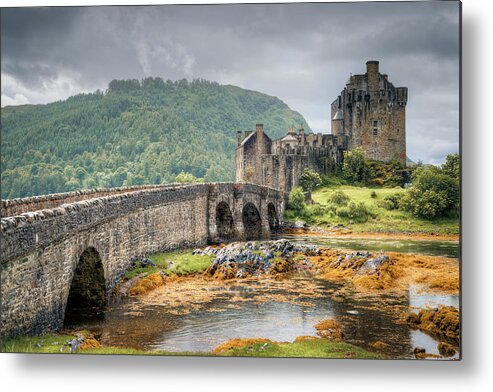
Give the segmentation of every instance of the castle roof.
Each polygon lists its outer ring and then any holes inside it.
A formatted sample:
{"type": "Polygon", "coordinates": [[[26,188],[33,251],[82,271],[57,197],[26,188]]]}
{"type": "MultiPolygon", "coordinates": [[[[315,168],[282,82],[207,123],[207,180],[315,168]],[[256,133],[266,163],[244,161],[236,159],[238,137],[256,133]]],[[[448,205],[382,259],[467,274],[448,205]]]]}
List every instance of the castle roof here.
{"type": "Polygon", "coordinates": [[[297,143],[298,139],[295,135],[294,135],[290,133],[289,133],[280,140],[284,142],[287,141],[296,141],[297,143]]]}
{"type": "Polygon", "coordinates": [[[343,114],[342,110],[338,109],[335,114],[332,120],[342,120],[343,118],[343,114]]]}
{"type": "Polygon", "coordinates": [[[250,133],[241,143],[240,146],[246,145],[245,144],[246,142],[252,138],[255,134],[255,132],[250,133]]]}

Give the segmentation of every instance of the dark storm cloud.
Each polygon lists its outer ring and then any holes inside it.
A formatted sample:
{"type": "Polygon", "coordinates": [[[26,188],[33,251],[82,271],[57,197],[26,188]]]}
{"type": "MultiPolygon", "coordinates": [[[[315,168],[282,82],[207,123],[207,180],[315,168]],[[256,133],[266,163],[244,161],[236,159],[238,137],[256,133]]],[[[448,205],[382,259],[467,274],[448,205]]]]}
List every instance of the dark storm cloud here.
{"type": "Polygon", "coordinates": [[[436,163],[442,161],[446,153],[458,150],[458,83],[459,61],[458,2],[422,2],[418,3],[361,3],[201,6],[104,7],[2,9],[2,27],[2,104],[43,103],[63,98],[79,92],[105,88],[110,80],[116,78],[140,78],[150,75],[172,79],[200,77],[259,91],[280,97],[294,109],[302,113],[315,131],[328,132],[330,128],[329,104],[342,89],[350,73],[364,73],[367,59],[379,59],[382,73],[387,73],[394,84],[409,87],[408,122],[408,153],[413,158],[436,163]]]}

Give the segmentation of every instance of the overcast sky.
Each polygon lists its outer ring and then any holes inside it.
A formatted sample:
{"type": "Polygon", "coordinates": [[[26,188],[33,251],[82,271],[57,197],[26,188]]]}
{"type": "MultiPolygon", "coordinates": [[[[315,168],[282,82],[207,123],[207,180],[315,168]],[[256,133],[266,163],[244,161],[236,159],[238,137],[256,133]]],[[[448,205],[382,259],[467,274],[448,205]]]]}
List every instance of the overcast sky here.
{"type": "Polygon", "coordinates": [[[278,97],[304,116],[315,132],[330,133],[330,104],[342,90],[350,74],[364,73],[366,60],[380,60],[380,71],[387,74],[395,86],[406,86],[410,89],[407,110],[407,147],[410,158],[428,163],[441,163],[446,154],[459,151],[459,11],[458,2],[437,2],[383,3],[360,3],[188,6],[108,7],[1,9],[1,105],[49,103],[78,93],[106,89],[109,80],[161,75],[164,79],[202,78],[255,90],[278,97]]]}

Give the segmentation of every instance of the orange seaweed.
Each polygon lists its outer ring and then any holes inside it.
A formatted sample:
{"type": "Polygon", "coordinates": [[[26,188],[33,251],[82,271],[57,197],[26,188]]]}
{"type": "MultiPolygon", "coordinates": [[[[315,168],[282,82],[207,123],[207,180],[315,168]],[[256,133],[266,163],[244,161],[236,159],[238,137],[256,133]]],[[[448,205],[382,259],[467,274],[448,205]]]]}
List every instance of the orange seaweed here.
{"type": "Polygon", "coordinates": [[[263,338],[236,338],[228,340],[227,342],[221,344],[215,348],[214,347],[213,353],[216,354],[235,348],[239,348],[252,345],[258,343],[273,343],[271,340],[263,338]]]}

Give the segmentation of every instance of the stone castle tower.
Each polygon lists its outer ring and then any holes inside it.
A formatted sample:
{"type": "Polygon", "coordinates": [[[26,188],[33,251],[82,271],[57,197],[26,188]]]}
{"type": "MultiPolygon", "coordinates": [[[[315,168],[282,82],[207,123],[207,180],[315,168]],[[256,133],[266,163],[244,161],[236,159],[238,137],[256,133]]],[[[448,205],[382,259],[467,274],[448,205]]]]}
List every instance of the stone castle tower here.
{"type": "Polygon", "coordinates": [[[360,147],[365,151],[368,158],[385,162],[396,160],[405,166],[406,158],[406,124],[405,117],[408,91],[406,87],[395,87],[388,79],[388,75],[379,73],[379,61],[367,61],[367,73],[358,75],[351,75],[343,91],[331,105],[332,129],[332,134],[348,136],[349,149],[360,147]]]}
{"type": "Polygon", "coordinates": [[[395,87],[389,82],[387,74],[379,74],[379,61],[367,61],[367,74],[351,75],[343,91],[331,105],[331,134],[317,134],[305,132],[303,126],[297,131],[290,127],[285,137],[272,141],[264,131],[262,124],[257,124],[255,131],[237,132],[238,144],[235,154],[237,182],[248,182],[271,187],[287,192],[299,185],[299,179],[306,168],[312,169],[322,175],[330,174],[336,171],[342,163],[344,151],[360,147],[364,150],[368,158],[385,162],[396,160],[405,166],[406,154],[405,109],[407,102],[407,87],[395,87]]]}

